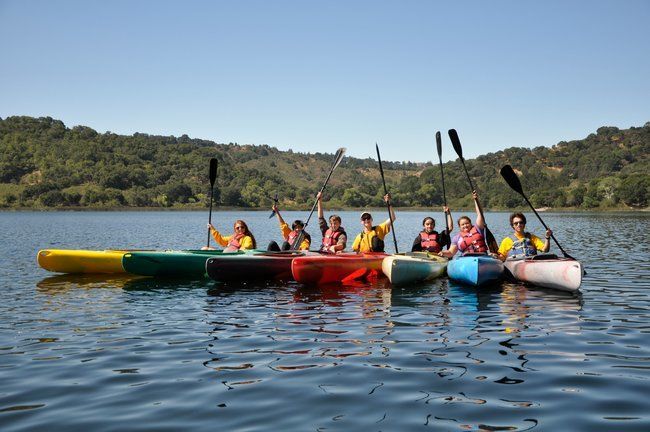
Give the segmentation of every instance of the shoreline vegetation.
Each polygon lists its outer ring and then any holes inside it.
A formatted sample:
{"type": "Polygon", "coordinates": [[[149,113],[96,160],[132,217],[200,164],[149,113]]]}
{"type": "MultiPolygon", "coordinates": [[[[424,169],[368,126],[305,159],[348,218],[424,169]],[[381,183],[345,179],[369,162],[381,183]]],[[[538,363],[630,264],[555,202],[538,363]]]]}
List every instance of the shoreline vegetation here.
{"type": "MultiPolygon", "coordinates": [[[[284,151],[265,145],[220,144],[186,136],[159,136],[137,133],[129,136],[98,132],[86,126],[66,127],[61,121],[48,117],[13,116],[0,120],[0,211],[141,211],[145,210],[204,211],[209,207],[210,189],[208,170],[210,157],[218,159],[219,168],[214,190],[215,210],[270,210],[271,197],[278,193],[280,209],[286,211],[308,211],[332,161],[333,153],[304,153],[284,151]]],[[[485,209],[489,211],[509,211],[527,208],[522,200],[499,175],[499,169],[507,163],[513,166],[535,208],[550,212],[603,211],[608,212],[647,211],[650,198],[650,121],[643,126],[626,129],[602,127],[582,140],[558,143],[552,147],[510,148],[465,161],[485,209]]],[[[433,145],[429,162],[398,162],[382,161],[387,185],[397,211],[441,211],[443,199],[437,158],[433,145]]],[[[345,157],[328,185],[324,197],[328,211],[382,209],[383,190],[377,160],[345,157]]],[[[453,212],[470,211],[474,207],[460,159],[443,164],[448,204],[453,212]]],[[[451,144],[444,141],[445,154],[453,152],[451,144]]]]}

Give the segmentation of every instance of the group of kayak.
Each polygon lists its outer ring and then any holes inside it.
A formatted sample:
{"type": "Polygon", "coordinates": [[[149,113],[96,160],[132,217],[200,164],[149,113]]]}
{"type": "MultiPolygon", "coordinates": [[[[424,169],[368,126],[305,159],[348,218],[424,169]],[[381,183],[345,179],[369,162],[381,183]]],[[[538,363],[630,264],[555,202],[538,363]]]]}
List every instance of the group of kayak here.
{"type": "Polygon", "coordinates": [[[464,284],[479,286],[507,277],[545,287],[574,291],[579,288],[582,276],[582,267],[578,261],[537,253],[550,251],[551,229],[545,232],[545,241],[525,231],[526,217],[521,213],[514,213],[509,217],[514,234],[503,239],[497,253],[491,253],[488,245],[486,227],[478,202],[478,195],[473,191],[476,214],[475,224],[465,215],[458,219],[459,233],[452,237],[453,225],[452,215],[448,207],[443,207],[446,221],[446,228],[439,232],[435,229],[436,221],[431,217],[424,218],[421,230],[414,240],[410,252],[399,254],[385,254],[385,239],[397,218],[390,204],[390,194],[383,196],[389,210],[389,218],[377,225],[373,225],[373,217],[368,211],[360,214],[362,229],[352,241],[352,252],[345,252],[349,236],[341,224],[341,217],[334,214],[325,220],[322,203],[322,192],[317,195],[318,219],[322,242],[317,250],[312,250],[312,238],[306,231],[304,222],[296,219],[289,228],[276,203],[271,208],[278,221],[282,238],[281,246],[273,240],[264,251],[259,249],[255,238],[244,220],[234,222],[234,234],[224,236],[209,222],[208,227],[211,237],[223,250],[205,247],[201,250],[173,251],[99,251],[43,250],[38,253],[38,264],[47,270],[69,273],[116,273],[123,272],[144,276],[169,277],[209,277],[218,281],[275,280],[293,280],[308,284],[343,283],[357,280],[387,276],[393,285],[405,285],[433,279],[447,273],[450,279],[464,284]]]}
{"type": "Polygon", "coordinates": [[[566,254],[523,192],[519,179],[509,164],[500,169],[504,180],[524,198],[546,229],[544,241],[525,230],[526,218],[521,212],[509,216],[513,234],[503,239],[499,248],[487,225],[462,155],[462,149],[456,130],[450,129],[449,134],[452,144],[462,163],[472,191],[476,216],[474,225],[468,215],[458,218],[459,233],[451,237],[453,222],[451,212],[446,205],[440,131],[436,135],[444,199],[445,229],[439,232],[435,230],[435,220],[429,216],[425,218],[409,252],[399,254],[393,225],[396,219],[387,189],[378,146],[377,154],[389,219],[374,226],[372,214],[364,211],[360,216],[362,229],[353,240],[350,252],[346,252],[348,237],[340,216],[334,214],[325,219],[322,203],[323,193],[332,174],[343,158],[345,148],[338,149],[331,168],[306,221],[295,220],[290,227],[281,216],[276,199],[272,209],[280,225],[282,244],[272,241],[265,250],[259,249],[255,237],[244,220],[236,220],[232,235],[224,235],[211,224],[213,190],[217,172],[217,159],[210,159],[210,210],[207,246],[199,250],[175,251],[112,251],[44,250],[38,252],[38,264],[47,270],[66,273],[107,273],[124,272],[142,276],[175,277],[209,277],[218,281],[272,280],[293,280],[308,284],[342,283],[386,275],[393,285],[405,285],[433,279],[446,273],[451,280],[474,286],[495,282],[507,276],[515,280],[540,286],[575,292],[581,285],[583,270],[581,263],[566,254]],[[312,246],[312,237],[305,231],[317,206],[321,244],[316,250],[312,246]],[[392,231],[396,254],[385,254],[385,236],[392,231]],[[564,259],[548,253],[552,237],[563,254],[564,259]],[[224,249],[219,251],[209,246],[211,238],[224,249]]]}

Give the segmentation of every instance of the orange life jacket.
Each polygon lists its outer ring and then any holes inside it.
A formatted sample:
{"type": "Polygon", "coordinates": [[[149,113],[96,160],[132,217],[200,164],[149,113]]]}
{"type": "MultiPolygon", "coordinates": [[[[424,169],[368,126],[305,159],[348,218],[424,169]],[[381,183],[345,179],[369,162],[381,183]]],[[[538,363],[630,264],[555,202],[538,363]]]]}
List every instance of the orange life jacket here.
{"type": "Polygon", "coordinates": [[[246,235],[244,234],[235,234],[231,236],[231,237],[226,248],[230,250],[239,250],[239,249],[241,245],[240,240],[246,235]]]}
{"type": "Polygon", "coordinates": [[[420,242],[422,250],[431,252],[436,253],[440,252],[442,250],[442,246],[439,242],[439,232],[435,231],[429,234],[424,231],[420,232],[420,238],[421,242],[420,242]]]}
{"type": "Polygon", "coordinates": [[[330,246],[336,245],[339,237],[343,234],[345,234],[345,232],[340,226],[336,231],[332,231],[332,229],[328,228],[324,235],[322,242],[321,251],[327,251],[330,246]]]}
{"type": "Polygon", "coordinates": [[[477,226],[473,226],[468,233],[460,233],[459,236],[457,246],[460,251],[466,253],[486,253],[488,250],[485,240],[483,236],[476,227],[477,226]]]}

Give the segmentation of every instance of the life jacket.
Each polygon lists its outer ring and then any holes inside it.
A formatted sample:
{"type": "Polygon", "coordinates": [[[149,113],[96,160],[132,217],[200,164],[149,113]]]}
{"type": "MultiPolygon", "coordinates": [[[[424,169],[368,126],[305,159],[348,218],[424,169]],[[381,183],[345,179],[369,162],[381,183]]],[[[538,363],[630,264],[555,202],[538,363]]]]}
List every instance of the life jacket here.
{"type": "MultiPolygon", "coordinates": [[[[373,226],[368,233],[369,236],[372,235],[370,241],[370,252],[384,252],[385,248],[385,242],[377,236],[376,230],[377,226],[373,226]],[[371,234],[374,233],[374,235],[371,234]]],[[[362,240],[366,234],[363,230],[360,235],[362,240]]]]}
{"type": "Polygon", "coordinates": [[[336,245],[340,236],[345,233],[343,228],[339,227],[335,232],[330,228],[328,228],[324,235],[321,247],[321,251],[327,251],[330,246],[336,245]]]}
{"type": "Polygon", "coordinates": [[[523,239],[518,239],[514,240],[511,248],[508,252],[508,257],[521,256],[525,256],[525,257],[537,255],[537,250],[532,242],[530,233],[526,232],[523,239]]]}
{"type": "Polygon", "coordinates": [[[457,246],[460,251],[466,253],[486,253],[488,249],[483,236],[476,227],[477,226],[473,226],[467,234],[460,233],[457,246]]]}
{"type": "Polygon", "coordinates": [[[229,251],[234,251],[238,250],[241,246],[240,240],[246,235],[243,234],[236,234],[232,235],[228,243],[228,244],[224,250],[229,251]]]}
{"type": "MultiPolygon", "coordinates": [[[[292,250],[296,239],[299,235],[299,234],[296,230],[292,230],[289,234],[286,241],[290,245],[292,250]]],[[[303,239],[307,239],[309,243],[311,243],[311,239],[310,235],[306,232],[303,232],[303,239]]],[[[300,249],[300,245],[297,245],[297,249],[300,249]]]]}
{"type": "Polygon", "coordinates": [[[442,246],[440,243],[440,236],[436,230],[429,234],[424,231],[420,232],[420,243],[422,251],[426,251],[436,253],[440,252],[442,250],[442,246]]]}

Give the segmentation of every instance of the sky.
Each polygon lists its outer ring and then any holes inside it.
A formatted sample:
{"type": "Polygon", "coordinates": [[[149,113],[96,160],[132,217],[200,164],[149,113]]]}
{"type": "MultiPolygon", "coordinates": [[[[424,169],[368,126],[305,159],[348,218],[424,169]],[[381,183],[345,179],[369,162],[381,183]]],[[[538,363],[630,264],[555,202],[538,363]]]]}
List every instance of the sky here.
{"type": "Polygon", "coordinates": [[[187,136],[223,143],[264,144],[284,150],[334,153],[338,147],[347,147],[350,157],[376,157],[374,144],[379,143],[383,161],[437,162],[435,131],[443,132],[443,161],[456,159],[446,131],[453,127],[459,132],[465,159],[511,147],[533,148],[586,137],[602,126],[643,126],[650,118],[650,0],[446,1],[425,0],[311,1],[285,0],[189,1],[117,0],[0,0],[0,118],[16,115],[49,116],[63,121],[68,127],[84,124],[100,132],[187,136]]]}

